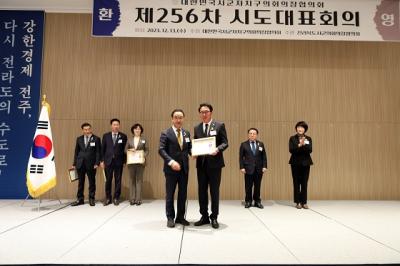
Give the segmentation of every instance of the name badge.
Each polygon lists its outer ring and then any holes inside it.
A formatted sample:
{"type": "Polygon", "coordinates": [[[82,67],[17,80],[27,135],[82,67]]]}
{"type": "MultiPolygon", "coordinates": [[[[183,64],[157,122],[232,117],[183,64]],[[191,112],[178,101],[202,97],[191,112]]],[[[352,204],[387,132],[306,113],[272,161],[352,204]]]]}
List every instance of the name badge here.
{"type": "Polygon", "coordinates": [[[187,144],[188,143],[190,143],[190,138],[188,136],[186,139],[187,144]]]}
{"type": "Polygon", "coordinates": [[[210,136],[215,136],[217,134],[215,130],[213,130],[209,132],[210,136]]]}
{"type": "Polygon", "coordinates": [[[307,146],[308,145],[310,144],[309,140],[306,139],[304,142],[307,146]]]}
{"type": "Polygon", "coordinates": [[[120,139],[119,138],[118,143],[123,143],[122,139],[120,139]]]}
{"type": "Polygon", "coordinates": [[[261,147],[259,147],[259,151],[263,151],[263,148],[261,147]]]}
{"type": "Polygon", "coordinates": [[[95,142],[90,142],[90,146],[93,147],[95,147],[95,142]]]}
{"type": "Polygon", "coordinates": [[[144,140],[142,140],[142,142],[144,145],[146,141],[144,140]]]}

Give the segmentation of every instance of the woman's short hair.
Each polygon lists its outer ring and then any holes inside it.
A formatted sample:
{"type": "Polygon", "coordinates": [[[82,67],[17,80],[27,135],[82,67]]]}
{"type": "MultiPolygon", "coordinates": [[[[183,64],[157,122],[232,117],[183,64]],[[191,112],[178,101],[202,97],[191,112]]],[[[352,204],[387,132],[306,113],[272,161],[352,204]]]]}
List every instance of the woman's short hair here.
{"type": "Polygon", "coordinates": [[[298,122],[297,122],[295,126],[295,130],[297,130],[298,127],[303,127],[306,133],[308,129],[308,126],[306,122],[304,121],[300,121],[298,122]]]}
{"type": "Polygon", "coordinates": [[[138,123],[134,124],[131,128],[131,133],[134,134],[134,128],[135,130],[138,126],[139,127],[141,131],[141,135],[142,134],[144,130],[143,129],[142,125],[138,123]]]}

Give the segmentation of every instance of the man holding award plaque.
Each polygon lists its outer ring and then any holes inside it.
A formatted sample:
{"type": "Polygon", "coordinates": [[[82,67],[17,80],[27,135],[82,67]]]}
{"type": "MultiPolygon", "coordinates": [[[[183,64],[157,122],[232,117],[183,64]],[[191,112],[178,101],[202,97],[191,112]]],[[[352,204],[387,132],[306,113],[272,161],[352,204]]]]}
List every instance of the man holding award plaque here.
{"type": "Polygon", "coordinates": [[[164,165],[163,169],[166,181],[166,205],[167,227],[173,228],[177,222],[178,223],[186,226],[190,224],[185,218],[186,209],[187,189],[189,169],[189,156],[191,152],[192,145],[189,131],[182,128],[184,117],[184,112],[180,109],[176,109],[171,112],[172,126],[161,132],[159,149],[159,153],[164,161],[164,165]],[[177,184],[178,186],[178,193],[176,218],[175,220],[174,197],[177,184]]]}
{"type": "Polygon", "coordinates": [[[99,166],[101,159],[101,145],[100,138],[92,134],[91,124],[87,123],[83,123],[81,127],[83,135],[79,136],[76,141],[73,165],[71,171],[76,170],[78,177],[78,182],[77,201],[71,204],[71,206],[76,206],[84,204],[84,193],[85,175],[89,176],[88,177],[89,183],[89,202],[90,206],[95,206],[95,194],[96,188],[95,179],[97,167],[99,166]]]}
{"type": "Polygon", "coordinates": [[[205,224],[209,224],[211,218],[211,224],[213,228],[217,229],[219,226],[217,219],[219,212],[219,191],[221,180],[221,174],[224,164],[223,151],[228,148],[228,142],[227,135],[224,123],[213,120],[212,117],[213,108],[211,104],[205,103],[201,103],[198,109],[202,122],[194,128],[194,138],[193,143],[192,156],[197,156],[196,167],[197,167],[198,187],[198,193],[201,217],[201,219],[195,223],[195,226],[200,226],[205,224]],[[209,217],[208,208],[208,187],[210,187],[211,203],[211,214],[209,217]]]}

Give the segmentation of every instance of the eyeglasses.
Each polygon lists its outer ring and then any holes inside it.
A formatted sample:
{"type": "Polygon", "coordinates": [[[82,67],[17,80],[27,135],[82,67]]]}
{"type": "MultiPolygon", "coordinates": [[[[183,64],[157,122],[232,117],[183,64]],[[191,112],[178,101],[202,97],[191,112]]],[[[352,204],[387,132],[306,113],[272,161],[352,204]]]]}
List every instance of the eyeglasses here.
{"type": "Polygon", "coordinates": [[[201,114],[206,114],[211,112],[208,110],[204,110],[206,111],[200,111],[201,114]]]}

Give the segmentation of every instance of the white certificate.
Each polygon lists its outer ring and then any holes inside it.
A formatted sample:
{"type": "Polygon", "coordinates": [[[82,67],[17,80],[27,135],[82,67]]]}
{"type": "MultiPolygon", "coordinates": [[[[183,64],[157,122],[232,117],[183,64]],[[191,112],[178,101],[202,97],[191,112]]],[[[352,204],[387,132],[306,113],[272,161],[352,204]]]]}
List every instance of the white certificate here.
{"type": "Polygon", "coordinates": [[[143,164],[145,163],[145,159],[144,152],[143,150],[137,150],[133,151],[129,150],[127,152],[127,164],[143,164]]]}
{"type": "Polygon", "coordinates": [[[216,138],[214,137],[210,137],[206,138],[192,139],[192,156],[206,155],[210,154],[214,152],[216,148],[216,138]]]}
{"type": "Polygon", "coordinates": [[[68,170],[70,182],[73,182],[79,179],[78,174],[76,170],[77,169],[72,168],[68,170]]]}

